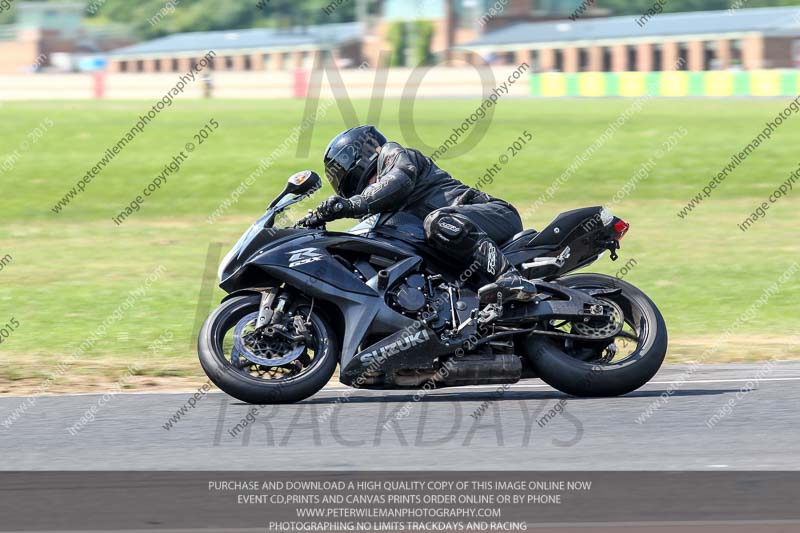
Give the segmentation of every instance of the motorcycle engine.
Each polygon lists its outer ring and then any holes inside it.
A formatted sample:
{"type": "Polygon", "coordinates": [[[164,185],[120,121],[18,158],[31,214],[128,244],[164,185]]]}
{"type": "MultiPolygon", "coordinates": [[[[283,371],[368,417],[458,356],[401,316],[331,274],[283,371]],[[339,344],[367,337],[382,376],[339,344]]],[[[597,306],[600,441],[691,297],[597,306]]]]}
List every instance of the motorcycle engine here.
{"type": "Polygon", "coordinates": [[[390,305],[400,312],[415,319],[424,319],[432,329],[437,330],[443,328],[450,316],[450,297],[443,285],[434,288],[432,283],[425,275],[417,273],[407,277],[396,287],[388,293],[390,305]]]}
{"type": "Polygon", "coordinates": [[[405,279],[401,284],[389,293],[391,303],[402,312],[407,314],[414,315],[418,314],[426,307],[428,299],[426,293],[427,280],[422,274],[413,274],[405,279]]]}

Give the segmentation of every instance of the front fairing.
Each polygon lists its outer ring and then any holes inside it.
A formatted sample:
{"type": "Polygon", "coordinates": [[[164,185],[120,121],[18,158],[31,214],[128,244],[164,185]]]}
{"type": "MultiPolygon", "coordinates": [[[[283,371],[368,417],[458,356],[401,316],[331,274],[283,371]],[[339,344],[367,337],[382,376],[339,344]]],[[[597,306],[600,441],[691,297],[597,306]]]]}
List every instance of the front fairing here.
{"type": "Polygon", "coordinates": [[[259,252],[288,238],[294,238],[305,234],[312,233],[313,230],[285,228],[266,228],[256,223],[245,233],[237,244],[226,256],[221,263],[219,271],[219,279],[222,285],[239,270],[247,264],[251,258],[259,252]]]}
{"type": "MultiPolygon", "coordinates": [[[[269,270],[270,265],[302,270],[310,276],[320,279],[333,272],[326,264],[332,260],[326,248],[330,246],[359,253],[375,253],[386,252],[391,256],[406,257],[415,253],[413,241],[424,241],[420,220],[405,217],[401,214],[375,215],[367,218],[346,233],[318,230],[283,228],[274,228],[277,209],[284,209],[292,200],[287,200],[270,209],[244,233],[237,243],[222,261],[219,271],[220,286],[228,292],[239,289],[241,284],[254,282],[245,275],[248,265],[255,265],[262,271],[269,270]],[[315,254],[326,261],[310,261],[306,265],[302,259],[295,262],[285,260],[297,254],[307,253],[312,246],[315,254]],[[325,237],[318,243],[314,240],[302,239],[306,236],[325,237]],[[297,240],[296,246],[284,249],[284,244],[297,240]],[[375,236],[389,238],[389,241],[375,240],[375,236]],[[315,272],[322,267],[323,272],[315,272]]],[[[361,283],[351,284],[347,272],[340,272],[338,277],[341,281],[340,288],[356,292],[362,291],[361,283]]]]}
{"type": "Polygon", "coordinates": [[[307,229],[274,228],[275,221],[279,213],[291,205],[298,202],[303,197],[293,194],[287,194],[268,209],[263,216],[256,221],[240,238],[236,244],[223,259],[218,270],[218,280],[223,283],[248,261],[250,257],[271,243],[288,237],[310,232],[307,229]]]}

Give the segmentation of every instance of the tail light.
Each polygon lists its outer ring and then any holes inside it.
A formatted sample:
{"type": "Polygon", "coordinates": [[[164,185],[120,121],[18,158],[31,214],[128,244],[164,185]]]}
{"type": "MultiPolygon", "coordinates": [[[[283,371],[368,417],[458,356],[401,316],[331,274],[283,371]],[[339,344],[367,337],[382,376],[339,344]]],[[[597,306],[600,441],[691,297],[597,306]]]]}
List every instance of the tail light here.
{"type": "Polygon", "coordinates": [[[621,219],[617,219],[613,226],[614,231],[617,233],[617,239],[620,240],[625,236],[631,226],[628,223],[621,219]]]}

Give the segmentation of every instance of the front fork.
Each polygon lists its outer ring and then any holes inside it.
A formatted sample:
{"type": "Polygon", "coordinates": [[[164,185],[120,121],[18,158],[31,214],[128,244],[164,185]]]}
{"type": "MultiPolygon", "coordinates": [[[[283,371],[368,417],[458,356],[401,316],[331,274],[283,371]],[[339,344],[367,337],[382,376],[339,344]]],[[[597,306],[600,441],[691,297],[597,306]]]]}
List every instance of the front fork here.
{"type": "Polygon", "coordinates": [[[266,330],[268,334],[278,333],[296,342],[302,340],[307,343],[311,343],[310,334],[307,328],[309,322],[299,313],[293,317],[293,325],[298,335],[291,335],[285,331],[285,328],[277,325],[271,328],[272,324],[279,324],[283,318],[290,298],[288,291],[282,291],[278,288],[271,288],[262,292],[259,308],[259,314],[256,323],[256,331],[266,330]]]}
{"type": "Polygon", "coordinates": [[[279,289],[275,288],[271,288],[262,292],[258,318],[256,324],[256,330],[260,330],[267,326],[271,323],[276,311],[272,309],[273,304],[278,294],[279,289]]]}

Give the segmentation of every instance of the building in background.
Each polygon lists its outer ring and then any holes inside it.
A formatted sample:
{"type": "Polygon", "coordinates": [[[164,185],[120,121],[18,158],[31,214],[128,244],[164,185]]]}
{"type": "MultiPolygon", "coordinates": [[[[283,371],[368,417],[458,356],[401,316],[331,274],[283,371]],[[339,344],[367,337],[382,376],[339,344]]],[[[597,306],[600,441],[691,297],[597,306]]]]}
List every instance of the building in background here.
{"type": "Polygon", "coordinates": [[[466,51],[493,58],[500,64],[529,63],[540,72],[646,72],[672,70],[676,64],[682,70],[703,71],[739,68],[747,70],[789,68],[800,67],[800,7],[740,9],[732,13],[721,11],[658,14],[639,24],[636,17],[628,16],[586,20],[521,23],[484,34],[463,46],[466,51]]]}
{"type": "Polygon", "coordinates": [[[54,67],[63,70],[74,70],[81,58],[102,53],[135,42],[134,36],[124,29],[110,26],[96,29],[82,24],[84,4],[75,2],[55,3],[19,2],[14,5],[18,15],[14,25],[0,26],[0,74],[17,74],[34,72],[54,67]]]}
{"type": "MultiPolygon", "coordinates": [[[[322,50],[331,50],[340,67],[357,66],[364,61],[374,67],[386,60],[385,54],[400,46],[399,55],[405,59],[400,64],[407,66],[417,64],[415,53],[419,38],[418,25],[421,21],[430,24],[431,30],[426,46],[431,53],[430,62],[467,61],[471,56],[457,48],[492,31],[523,21],[552,20],[565,17],[580,4],[580,0],[555,1],[507,0],[384,0],[375,14],[362,13],[359,22],[284,29],[256,29],[176,34],[116,50],[109,57],[111,72],[166,72],[184,70],[195,60],[213,48],[221,57],[215,60],[214,70],[288,70],[312,65],[316,54],[322,50]],[[404,32],[401,46],[391,38],[393,30],[404,32]]],[[[586,17],[602,15],[604,11],[593,7],[586,12],[586,17]]]]}
{"type": "MultiPolygon", "coordinates": [[[[437,61],[462,63],[470,59],[470,55],[458,47],[496,30],[522,22],[550,21],[565,18],[578,8],[583,0],[384,0],[381,16],[370,21],[367,25],[365,53],[371,64],[376,64],[378,51],[392,49],[394,45],[390,36],[394,26],[404,25],[408,35],[405,43],[409,52],[414,47],[416,37],[413,24],[421,20],[428,21],[434,26],[430,47],[437,61]]],[[[608,11],[591,5],[583,15],[587,18],[606,15],[608,11]]]]}
{"type": "Polygon", "coordinates": [[[317,54],[324,50],[330,51],[340,67],[357,66],[361,63],[363,35],[359,23],[342,23],[286,29],[254,29],[183,33],[175,34],[115,50],[109,56],[109,71],[122,73],[185,72],[199,59],[212,50],[216,53],[211,68],[218,71],[279,71],[300,68],[310,68],[314,63],[317,54]]]}

